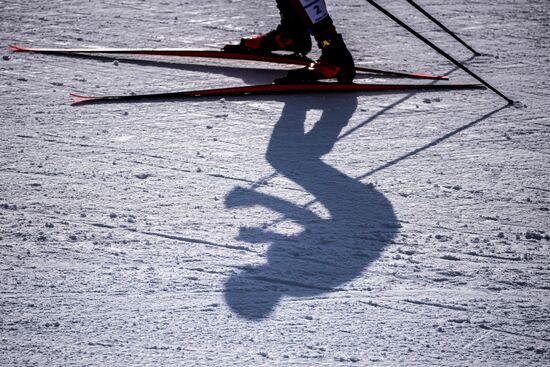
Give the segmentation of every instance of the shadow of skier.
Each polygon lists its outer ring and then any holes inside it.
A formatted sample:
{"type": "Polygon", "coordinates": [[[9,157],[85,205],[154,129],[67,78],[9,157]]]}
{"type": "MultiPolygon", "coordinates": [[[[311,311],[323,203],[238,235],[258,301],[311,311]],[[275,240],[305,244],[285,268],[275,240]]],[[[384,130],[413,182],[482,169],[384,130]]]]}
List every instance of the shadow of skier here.
{"type": "Polygon", "coordinates": [[[398,224],[390,202],[371,185],[366,185],[342,173],[322,160],[322,156],[330,152],[343,128],[349,121],[357,106],[357,97],[348,95],[328,98],[311,98],[306,101],[302,98],[294,98],[287,101],[281,116],[274,129],[266,155],[268,161],[276,171],[293,181],[313,196],[329,213],[329,219],[320,216],[306,206],[299,206],[287,200],[238,186],[225,197],[226,208],[243,208],[259,205],[279,213],[284,217],[277,225],[291,222],[301,226],[302,231],[295,235],[281,234],[269,229],[244,227],[240,229],[239,239],[254,243],[271,243],[266,255],[267,261],[263,265],[245,267],[228,279],[225,286],[226,302],[235,313],[246,319],[259,320],[268,317],[284,296],[297,297],[313,296],[337,290],[345,284],[359,277],[397,233],[398,224]],[[305,134],[304,127],[307,111],[312,108],[322,109],[322,116],[310,131],[305,134]],[[311,100],[319,105],[312,107],[311,100]]]}

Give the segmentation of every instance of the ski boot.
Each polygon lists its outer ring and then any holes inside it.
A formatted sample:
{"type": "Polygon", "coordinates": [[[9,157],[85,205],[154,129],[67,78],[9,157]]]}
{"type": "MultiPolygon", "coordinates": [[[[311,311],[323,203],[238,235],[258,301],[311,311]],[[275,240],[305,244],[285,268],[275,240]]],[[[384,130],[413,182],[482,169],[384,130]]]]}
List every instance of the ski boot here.
{"type": "Polygon", "coordinates": [[[321,51],[321,56],[318,61],[313,62],[309,65],[301,69],[291,70],[285,77],[275,80],[275,83],[287,83],[310,82],[326,79],[335,78],[342,83],[351,83],[355,77],[356,73],[353,58],[346,46],[341,35],[337,33],[318,38],[318,44],[321,51]]]}
{"type": "Polygon", "coordinates": [[[285,29],[283,26],[278,26],[277,29],[271,31],[265,34],[244,38],[242,38],[239,45],[226,45],[223,51],[235,52],[269,53],[275,51],[288,51],[303,57],[311,50],[312,45],[309,33],[305,32],[299,32],[285,29]]]}

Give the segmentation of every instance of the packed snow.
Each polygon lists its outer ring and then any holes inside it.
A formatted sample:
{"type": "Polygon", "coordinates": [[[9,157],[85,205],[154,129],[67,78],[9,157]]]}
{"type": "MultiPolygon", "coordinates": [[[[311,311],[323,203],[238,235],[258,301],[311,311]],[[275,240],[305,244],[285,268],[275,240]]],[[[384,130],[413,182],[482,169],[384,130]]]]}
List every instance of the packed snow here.
{"type": "MultiPolygon", "coordinates": [[[[208,1],[11,1],[0,4],[0,106],[0,358],[2,366],[261,366],[430,366],[547,366],[550,361],[550,160],[550,4],[547,0],[423,1],[418,3],[483,54],[476,57],[402,0],[379,2],[518,103],[511,106],[489,90],[212,98],[71,106],[68,92],[115,94],[171,91],[266,83],[285,74],[289,67],[272,64],[143,56],[63,56],[8,52],[8,43],[39,47],[184,47],[192,49],[217,49],[250,34],[269,31],[279,22],[275,1],[212,0],[208,1]]],[[[448,75],[453,83],[476,81],[362,0],[326,2],[358,65],[448,75]]],[[[359,82],[404,81],[361,76],[359,82]]]]}

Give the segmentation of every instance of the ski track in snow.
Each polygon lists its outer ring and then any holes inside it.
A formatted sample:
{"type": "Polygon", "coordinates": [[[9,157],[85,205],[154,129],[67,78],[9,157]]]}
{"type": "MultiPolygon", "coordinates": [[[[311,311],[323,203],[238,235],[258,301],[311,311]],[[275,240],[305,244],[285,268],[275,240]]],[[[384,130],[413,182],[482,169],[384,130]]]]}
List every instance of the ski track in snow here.
{"type": "MultiPolygon", "coordinates": [[[[550,141],[549,137],[550,9],[546,0],[443,3],[425,0],[420,4],[485,55],[476,58],[400,0],[382,4],[518,102],[521,106],[503,108],[503,101],[488,90],[350,95],[253,97],[99,105],[70,107],[69,91],[103,93],[155,92],[270,82],[289,67],[242,62],[198,61],[146,57],[73,57],[9,53],[6,46],[12,42],[32,46],[180,47],[215,48],[246,35],[271,29],[278,21],[274,3],[261,1],[145,2],[10,1],[1,5],[0,120],[0,358],[3,366],[162,365],[286,366],[409,365],[474,365],[543,366],[550,361],[549,283],[550,141]]],[[[471,79],[362,1],[327,2],[359,65],[450,75],[453,82],[471,79]]]]}

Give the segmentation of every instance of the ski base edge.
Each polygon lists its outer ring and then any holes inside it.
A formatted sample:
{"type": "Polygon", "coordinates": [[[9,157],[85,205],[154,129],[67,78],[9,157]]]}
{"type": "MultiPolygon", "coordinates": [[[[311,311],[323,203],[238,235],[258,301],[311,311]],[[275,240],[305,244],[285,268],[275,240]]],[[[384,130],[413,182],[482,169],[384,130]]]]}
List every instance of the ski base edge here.
{"type": "Polygon", "coordinates": [[[200,98],[215,97],[219,98],[239,96],[281,95],[298,94],[349,93],[386,92],[423,91],[473,89],[485,89],[484,85],[467,83],[461,84],[368,84],[346,83],[324,82],[314,82],[310,83],[282,84],[273,84],[242,86],[234,87],[184,91],[157,93],[101,96],[84,95],[77,93],[70,93],[74,105],[79,105],[93,103],[125,102],[151,100],[199,99],[200,98]]]}

